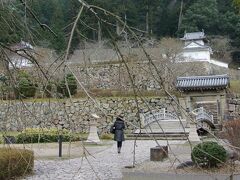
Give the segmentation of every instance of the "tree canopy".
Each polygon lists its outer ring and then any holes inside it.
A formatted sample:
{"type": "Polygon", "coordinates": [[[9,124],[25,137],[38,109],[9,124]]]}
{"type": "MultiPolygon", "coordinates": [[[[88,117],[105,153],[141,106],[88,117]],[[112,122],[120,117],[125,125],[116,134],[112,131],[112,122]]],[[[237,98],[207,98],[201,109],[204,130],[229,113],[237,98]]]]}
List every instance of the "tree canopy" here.
{"type": "Polygon", "coordinates": [[[234,4],[238,7],[240,7],[240,0],[233,0],[234,4]]]}
{"type": "MultiPolygon", "coordinates": [[[[240,47],[240,16],[236,7],[240,7],[240,0],[235,0],[231,1],[227,0],[184,0],[180,1],[172,0],[88,0],[87,3],[92,5],[101,7],[114,13],[123,19],[127,24],[140,30],[145,31],[144,36],[148,37],[153,36],[158,38],[167,37],[181,37],[185,31],[205,31],[207,35],[221,35],[230,37],[232,46],[240,47]]],[[[74,20],[80,8],[80,3],[76,0],[27,0],[27,5],[31,10],[26,15],[24,5],[18,1],[12,1],[6,6],[0,6],[0,13],[1,17],[0,24],[0,38],[2,43],[10,44],[18,41],[21,39],[35,43],[40,46],[52,48],[60,52],[64,50],[66,46],[74,20]],[[54,36],[48,29],[42,27],[40,23],[47,25],[55,34],[54,36]],[[39,22],[33,18],[33,14],[38,18],[39,22]]],[[[76,48],[83,38],[84,39],[96,41],[98,36],[99,20],[85,9],[78,24],[73,37],[72,46],[72,50],[76,48]]],[[[101,27],[101,34],[102,38],[106,38],[109,31],[115,32],[117,24],[115,20],[101,11],[94,9],[103,20],[107,20],[112,25],[106,26],[100,23],[101,27]]]]}

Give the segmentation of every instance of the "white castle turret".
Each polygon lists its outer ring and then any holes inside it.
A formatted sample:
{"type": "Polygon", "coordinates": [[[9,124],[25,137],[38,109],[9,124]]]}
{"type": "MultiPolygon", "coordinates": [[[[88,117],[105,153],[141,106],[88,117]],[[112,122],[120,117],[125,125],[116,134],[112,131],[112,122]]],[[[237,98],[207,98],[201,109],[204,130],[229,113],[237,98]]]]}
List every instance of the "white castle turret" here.
{"type": "Polygon", "coordinates": [[[212,54],[212,50],[210,46],[205,45],[206,37],[204,31],[200,32],[197,32],[185,33],[183,38],[180,39],[184,41],[184,46],[182,54],[184,61],[193,61],[191,62],[198,61],[210,61],[210,55],[212,54]]]}

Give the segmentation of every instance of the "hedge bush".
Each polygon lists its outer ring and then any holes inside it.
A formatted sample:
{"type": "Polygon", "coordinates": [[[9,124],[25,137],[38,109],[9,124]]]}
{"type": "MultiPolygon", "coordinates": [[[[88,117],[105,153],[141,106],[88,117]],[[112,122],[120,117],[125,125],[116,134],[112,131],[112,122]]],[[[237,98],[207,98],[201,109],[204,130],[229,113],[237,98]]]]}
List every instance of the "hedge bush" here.
{"type": "Polygon", "coordinates": [[[216,166],[226,161],[227,155],[227,153],[223,146],[222,146],[215,142],[204,142],[195,146],[191,154],[192,161],[196,164],[206,167],[218,167],[216,166]]]}
{"type": "Polygon", "coordinates": [[[75,134],[70,133],[68,130],[64,130],[61,132],[58,129],[42,129],[34,128],[32,129],[27,129],[21,133],[19,133],[16,137],[16,143],[43,143],[54,142],[58,142],[59,137],[60,133],[62,134],[62,141],[65,142],[71,141],[75,141],[79,140],[79,137],[75,134]]]}
{"type": "Polygon", "coordinates": [[[33,151],[22,149],[1,148],[0,148],[0,179],[3,180],[8,179],[12,179],[19,176],[25,175],[32,172],[34,165],[34,155],[33,151]]]}
{"type": "MultiPolygon", "coordinates": [[[[58,142],[59,136],[58,134],[35,134],[19,133],[21,134],[17,135],[17,139],[16,142],[19,143],[45,143],[54,142],[58,142]]],[[[78,137],[67,134],[63,134],[62,137],[62,141],[65,142],[72,141],[76,141],[80,139],[78,137]]]]}

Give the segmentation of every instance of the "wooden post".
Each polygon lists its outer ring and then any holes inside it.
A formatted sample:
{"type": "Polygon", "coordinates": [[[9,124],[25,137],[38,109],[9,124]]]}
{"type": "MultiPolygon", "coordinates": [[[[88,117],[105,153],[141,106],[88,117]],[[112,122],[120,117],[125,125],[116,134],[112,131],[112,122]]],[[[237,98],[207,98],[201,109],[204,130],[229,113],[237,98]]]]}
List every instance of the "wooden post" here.
{"type": "Polygon", "coordinates": [[[59,136],[59,157],[62,157],[62,132],[59,136]]]}
{"type": "Polygon", "coordinates": [[[98,43],[100,43],[102,38],[102,34],[100,21],[98,21],[98,43]]]}

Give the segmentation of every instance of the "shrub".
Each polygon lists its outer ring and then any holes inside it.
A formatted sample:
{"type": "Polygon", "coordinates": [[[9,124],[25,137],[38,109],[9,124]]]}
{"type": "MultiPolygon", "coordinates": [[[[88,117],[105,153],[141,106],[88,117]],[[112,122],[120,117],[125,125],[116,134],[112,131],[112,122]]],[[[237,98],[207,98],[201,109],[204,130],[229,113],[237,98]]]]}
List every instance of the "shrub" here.
{"type": "Polygon", "coordinates": [[[27,173],[31,173],[33,169],[34,163],[34,156],[33,151],[20,149],[2,148],[0,148],[0,179],[3,180],[7,179],[11,179],[14,177],[16,177],[24,175],[27,173]]]}
{"type": "Polygon", "coordinates": [[[238,80],[231,80],[230,83],[230,88],[232,92],[236,93],[240,93],[240,81],[238,80]]]}
{"type": "Polygon", "coordinates": [[[36,87],[29,79],[23,78],[21,80],[20,78],[19,85],[19,95],[24,98],[30,97],[34,97],[36,92],[36,87]]]}
{"type": "MultiPolygon", "coordinates": [[[[54,142],[58,142],[59,136],[58,134],[30,134],[22,133],[17,136],[17,143],[45,143],[54,142]]],[[[63,134],[62,137],[62,141],[65,142],[71,141],[75,141],[79,140],[79,138],[75,136],[67,134],[63,134]]]]}
{"type": "Polygon", "coordinates": [[[18,86],[16,90],[16,96],[19,97],[26,98],[30,97],[34,97],[36,92],[37,86],[33,83],[29,74],[23,71],[19,73],[18,82],[19,80],[18,86]]]}
{"type": "Polygon", "coordinates": [[[201,166],[212,167],[216,167],[217,165],[222,163],[226,161],[227,155],[226,150],[220,145],[219,145],[215,142],[204,142],[195,146],[191,154],[192,161],[197,164],[201,166]]]}
{"type": "Polygon", "coordinates": [[[240,120],[232,120],[234,121],[229,121],[224,124],[223,129],[223,137],[227,139],[233,146],[240,147],[240,130],[239,132],[240,126],[240,120]]]}
{"type": "Polygon", "coordinates": [[[61,84],[58,84],[57,88],[57,92],[63,95],[64,96],[69,97],[69,94],[68,89],[69,87],[70,94],[73,95],[77,93],[77,82],[75,76],[72,74],[67,74],[65,78],[59,83],[61,84]]]}

